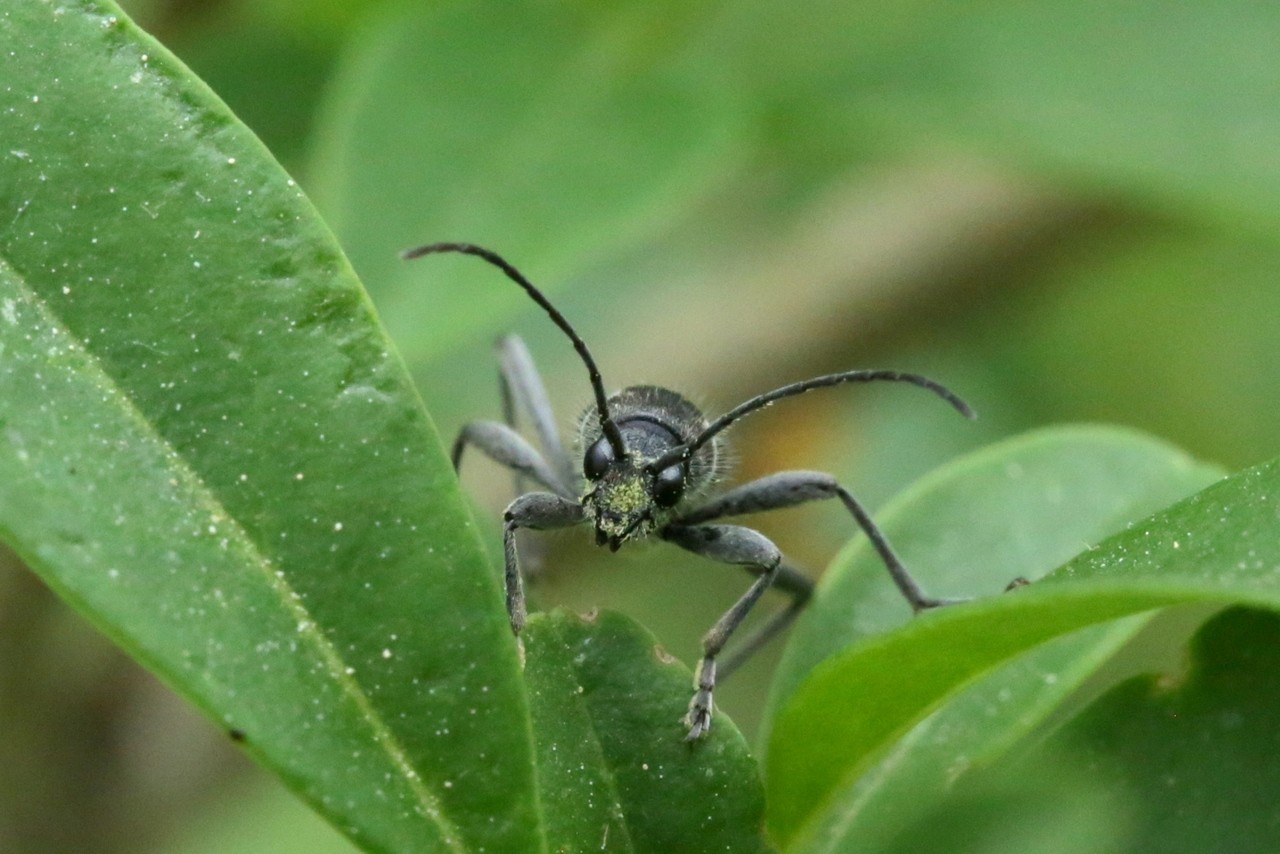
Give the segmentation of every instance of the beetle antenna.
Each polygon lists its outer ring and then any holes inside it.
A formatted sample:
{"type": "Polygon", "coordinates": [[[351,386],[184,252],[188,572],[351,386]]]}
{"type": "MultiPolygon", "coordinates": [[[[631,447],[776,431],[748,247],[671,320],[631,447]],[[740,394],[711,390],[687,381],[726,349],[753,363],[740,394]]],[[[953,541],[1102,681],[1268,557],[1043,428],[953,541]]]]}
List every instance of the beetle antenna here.
{"type": "Polygon", "coordinates": [[[649,471],[655,472],[689,459],[696,451],[716,435],[747,414],[767,406],[780,399],[798,395],[814,389],[854,382],[889,381],[907,382],[935,393],[968,419],[976,417],[975,412],[957,395],[939,383],[921,375],[890,370],[855,370],[825,375],[786,385],[749,399],[713,421],[695,437],[684,444],[669,451],[646,466],[649,471]]]}
{"type": "Polygon", "coordinates": [[[587,368],[595,397],[601,430],[608,440],[616,456],[620,458],[626,455],[626,449],[619,429],[610,414],[600,372],[586,345],[566,319],[532,283],[510,263],[493,251],[469,243],[441,242],[412,248],[401,253],[402,258],[409,260],[436,253],[454,252],[476,256],[499,268],[512,280],[522,287],[531,298],[546,311],[552,320],[568,337],[587,368]]]}

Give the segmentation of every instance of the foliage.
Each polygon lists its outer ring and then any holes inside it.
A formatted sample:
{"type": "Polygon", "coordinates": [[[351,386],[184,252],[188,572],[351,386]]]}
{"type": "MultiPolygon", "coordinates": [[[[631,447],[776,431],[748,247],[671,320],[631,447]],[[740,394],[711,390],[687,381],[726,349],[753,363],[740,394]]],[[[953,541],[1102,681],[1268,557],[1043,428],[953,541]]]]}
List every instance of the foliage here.
{"type": "MultiPolygon", "coordinates": [[[[1058,850],[1066,827],[1079,850],[1198,850],[1228,827],[1237,850],[1276,848],[1272,648],[1278,629],[1277,463],[1230,476],[1140,432],[1092,425],[1037,430],[959,458],[925,476],[877,517],[931,592],[979,598],[911,619],[864,541],[855,538],[831,566],[789,642],[762,708],[757,767],[728,698],[708,741],[686,746],[680,722],[691,675],[649,632],[611,610],[580,617],[560,608],[532,616],[520,646],[511,639],[485,532],[466,507],[431,418],[451,424],[481,404],[475,344],[515,319],[521,295],[480,283],[422,286],[423,268],[397,265],[395,251],[426,238],[464,237],[503,248],[583,318],[583,333],[625,355],[634,328],[726,375],[727,393],[771,358],[726,328],[754,293],[780,292],[779,317],[806,316],[815,351],[831,308],[800,290],[753,284],[736,255],[776,221],[795,229],[774,251],[786,257],[840,182],[867,183],[913,150],[997,151],[1060,189],[1034,196],[1040,210],[1062,211],[1057,193],[1123,198],[1122,240],[1097,238],[1093,261],[1060,263],[1058,276],[1172,288],[1130,291],[1122,332],[1098,319],[1069,335],[1028,299],[968,322],[979,343],[953,370],[1014,410],[970,444],[1055,413],[1016,407],[1020,389],[1046,387],[1042,339],[1100,356],[1064,375],[1059,408],[1076,411],[1084,378],[1109,388],[1098,414],[1162,388],[1159,348],[1138,348],[1150,370],[1127,372],[1106,360],[1175,326],[1180,346],[1216,316],[1231,317],[1231,348],[1188,342],[1191,401],[1262,399],[1216,448],[1221,419],[1181,403],[1151,417],[1207,454],[1257,459],[1278,416],[1274,399],[1215,382],[1214,359],[1269,377],[1269,313],[1275,185],[1268,158],[1276,109],[1266,35],[1280,24],[1255,8],[1167,15],[1159,7],[995,3],[967,13],[924,2],[870,9],[830,3],[801,19],[771,2],[619,8],[574,4],[371,4],[362,12],[329,10],[288,40],[306,60],[289,73],[334,77],[315,109],[313,153],[282,143],[328,220],[215,93],[107,0],[19,0],[0,11],[0,131],[0,535],[34,572],[106,635],[198,707],[234,741],[364,850],[953,850],[1058,850]],[[1207,315],[1178,312],[1199,279],[1225,275],[1242,298],[1207,315]],[[708,278],[707,289],[655,292],[640,281],[680,269],[708,278]],[[1170,683],[1151,676],[1192,631],[1190,666],[1170,683]],[[617,287],[605,312],[585,283],[605,270],[617,287]],[[1246,86],[1217,72],[1228,44],[1246,86]],[[1045,334],[991,337],[1013,319],[1045,334]],[[1191,630],[1172,622],[1169,607],[1198,608],[1191,630]],[[1034,583],[1001,595],[1015,575],[1034,583]],[[429,394],[429,418],[409,371],[429,394]]],[[[231,102],[259,92],[227,57],[205,52],[210,77],[231,102]]],[[[261,13],[262,59],[290,19],[276,3],[261,13]]],[[[1065,323],[1105,313],[1064,285],[1065,323]]],[[[925,420],[922,459],[954,451],[925,420]]],[[[0,847],[40,846],[0,823],[0,847]]],[[[787,275],[826,276],[819,252],[787,275]]],[[[485,275],[444,261],[431,277],[485,275]]],[[[583,380],[570,352],[550,373],[583,380]]],[[[844,232],[819,245],[843,260],[844,232]]]]}

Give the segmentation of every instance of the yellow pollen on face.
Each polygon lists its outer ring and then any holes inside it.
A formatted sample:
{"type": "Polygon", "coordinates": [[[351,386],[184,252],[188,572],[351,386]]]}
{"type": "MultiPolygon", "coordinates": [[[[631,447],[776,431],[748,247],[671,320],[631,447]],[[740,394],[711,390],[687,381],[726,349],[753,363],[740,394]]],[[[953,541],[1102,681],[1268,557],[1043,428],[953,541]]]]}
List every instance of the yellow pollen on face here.
{"type": "Polygon", "coordinates": [[[648,494],[639,477],[629,477],[609,490],[608,494],[610,506],[621,513],[634,513],[643,510],[649,502],[648,494]]]}
{"type": "MultiPolygon", "coordinates": [[[[598,527],[609,536],[621,536],[628,532],[636,518],[649,508],[652,502],[646,487],[646,476],[641,470],[607,477],[596,489],[590,503],[598,513],[598,527]]],[[[644,533],[632,530],[632,533],[644,533]]]]}

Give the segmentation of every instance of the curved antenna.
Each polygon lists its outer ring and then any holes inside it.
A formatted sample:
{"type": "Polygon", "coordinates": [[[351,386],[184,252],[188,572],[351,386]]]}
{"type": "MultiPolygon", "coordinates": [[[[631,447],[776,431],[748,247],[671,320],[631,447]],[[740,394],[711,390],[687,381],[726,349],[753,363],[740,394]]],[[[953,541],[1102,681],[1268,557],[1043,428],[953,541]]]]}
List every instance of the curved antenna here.
{"type": "Polygon", "coordinates": [[[975,413],[961,398],[939,383],[920,375],[890,370],[854,370],[845,372],[830,374],[786,385],[748,400],[713,421],[699,434],[688,442],[669,451],[646,466],[647,471],[654,472],[687,460],[713,437],[747,414],[767,406],[780,399],[798,395],[814,389],[852,382],[889,381],[907,382],[935,393],[967,418],[975,418],[975,413]]]}
{"type": "Polygon", "coordinates": [[[600,425],[616,456],[620,458],[626,455],[626,449],[620,431],[614,422],[609,411],[600,373],[585,344],[565,318],[530,281],[512,265],[493,251],[469,243],[441,242],[412,248],[401,253],[401,257],[407,260],[415,259],[428,254],[454,252],[476,256],[499,268],[512,280],[522,287],[531,298],[546,311],[552,320],[570,339],[575,349],[587,368],[595,397],[600,425]]]}

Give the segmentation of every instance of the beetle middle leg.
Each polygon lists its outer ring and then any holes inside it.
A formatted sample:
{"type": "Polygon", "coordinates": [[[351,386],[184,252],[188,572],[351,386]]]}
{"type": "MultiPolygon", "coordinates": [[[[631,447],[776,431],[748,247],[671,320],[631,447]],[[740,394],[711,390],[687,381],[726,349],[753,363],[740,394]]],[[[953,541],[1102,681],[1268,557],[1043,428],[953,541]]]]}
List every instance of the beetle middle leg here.
{"type": "Polygon", "coordinates": [[[705,523],[724,517],[787,507],[816,500],[839,498],[871,541],[899,589],[915,612],[963,600],[944,599],[927,596],[908,571],[860,503],[829,474],[805,471],[775,473],[740,486],[687,513],[663,529],[660,536],[686,549],[721,562],[742,565],[759,574],[755,582],[731,609],[724,614],[703,639],[704,654],[695,677],[695,693],[686,720],[691,741],[708,731],[713,707],[712,694],[717,676],[717,657],[728,638],[768,587],[774,584],[792,596],[792,603],[746,640],[722,669],[722,677],[797,617],[812,593],[812,581],[783,563],[778,547],[760,533],[742,526],[705,523]]]}
{"type": "MultiPolygon", "coordinates": [[[[518,418],[522,415],[529,420],[545,458],[564,484],[571,486],[575,478],[574,467],[562,444],[553,411],[542,380],[531,355],[521,338],[513,334],[502,336],[497,343],[500,389],[502,397],[504,417],[509,426],[516,428],[518,418]]],[[[521,494],[525,488],[517,482],[516,493],[521,494]]]]}
{"type": "Polygon", "coordinates": [[[782,508],[817,500],[839,498],[872,543],[894,582],[914,612],[959,602],[966,599],[940,598],[928,596],[921,586],[908,571],[883,534],[860,503],[829,474],[813,471],[785,471],[762,477],[731,490],[681,517],[680,524],[695,524],[723,517],[782,508]]]}
{"type": "Polygon", "coordinates": [[[462,428],[454,442],[451,457],[455,472],[460,468],[463,452],[467,446],[474,446],[486,456],[520,475],[529,477],[561,496],[568,498],[574,497],[572,492],[541,454],[510,426],[499,422],[487,420],[476,420],[468,423],[462,428]]]}

